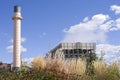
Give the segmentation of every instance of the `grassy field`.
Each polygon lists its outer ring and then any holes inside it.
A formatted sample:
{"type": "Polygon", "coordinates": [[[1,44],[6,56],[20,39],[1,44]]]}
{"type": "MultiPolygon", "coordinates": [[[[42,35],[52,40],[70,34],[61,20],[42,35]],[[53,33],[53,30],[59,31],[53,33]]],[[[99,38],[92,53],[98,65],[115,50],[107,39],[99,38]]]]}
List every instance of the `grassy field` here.
{"type": "Polygon", "coordinates": [[[57,75],[56,73],[65,73],[63,74],[68,75],[67,77],[68,79],[66,80],[73,80],[71,79],[76,80],[120,80],[120,71],[119,67],[120,67],[117,63],[114,62],[108,65],[102,60],[97,60],[92,63],[93,69],[90,71],[94,73],[90,75],[89,75],[86,73],[87,69],[87,64],[85,60],[77,59],[78,60],[74,59],[68,60],[56,59],[52,60],[41,58],[35,58],[33,61],[33,69],[39,70],[41,69],[49,71],[55,73],[56,77],[57,76],[62,76],[59,74],[57,75]],[[39,68],[38,66],[39,64],[39,68]]]}
{"type": "Polygon", "coordinates": [[[32,67],[31,70],[27,71],[23,68],[18,72],[13,71],[9,72],[4,70],[2,72],[0,69],[0,80],[120,80],[120,71],[118,63],[114,62],[108,65],[102,60],[97,60],[92,62],[91,66],[87,66],[87,64],[85,60],[77,59],[71,59],[69,60],[57,59],[41,58],[37,57],[39,58],[34,58],[32,63],[32,67]],[[87,73],[90,72],[90,74],[87,73]],[[91,67],[92,65],[92,69],[91,67]]]}

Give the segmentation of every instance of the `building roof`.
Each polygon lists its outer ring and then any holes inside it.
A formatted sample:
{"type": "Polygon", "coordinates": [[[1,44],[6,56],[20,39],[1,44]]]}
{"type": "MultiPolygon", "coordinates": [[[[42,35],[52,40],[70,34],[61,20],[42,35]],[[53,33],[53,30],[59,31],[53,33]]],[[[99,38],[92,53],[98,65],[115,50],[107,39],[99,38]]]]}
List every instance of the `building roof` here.
{"type": "Polygon", "coordinates": [[[63,49],[94,49],[95,51],[96,47],[96,44],[94,43],[85,43],[78,42],[74,43],[61,43],[56,46],[56,47],[49,51],[50,52],[56,51],[56,50],[60,48],[63,49]]]}

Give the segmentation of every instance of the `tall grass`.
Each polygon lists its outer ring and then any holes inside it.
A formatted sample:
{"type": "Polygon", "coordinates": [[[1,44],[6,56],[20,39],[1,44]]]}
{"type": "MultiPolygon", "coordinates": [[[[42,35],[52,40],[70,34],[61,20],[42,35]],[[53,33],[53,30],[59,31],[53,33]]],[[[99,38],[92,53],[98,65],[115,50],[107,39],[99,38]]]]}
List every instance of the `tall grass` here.
{"type": "Polygon", "coordinates": [[[38,69],[45,69],[43,70],[51,72],[55,75],[53,76],[62,77],[63,77],[63,80],[120,80],[120,75],[119,66],[115,63],[111,63],[113,64],[107,65],[104,61],[100,60],[102,61],[95,61],[91,64],[94,66],[94,70],[95,72],[94,77],[92,76],[87,75],[86,72],[86,62],[85,60],[77,59],[71,59],[67,60],[61,59],[49,59],[45,58],[41,59],[42,58],[37,58],[33,60],[33,68],[38,69]]]}
{"type": "Polygon", "coordinates": [[[45,59],[41,57],[36,57],[38,58],[34,58],[32,62],[32,68],[36,70],[44,69],[46,64],[45,61],[45,59]]]}
{"type": "Polygon", "coordinates": [[[78,60],[74,59],[69,60],[67,62],[69,63],[67,63],[69,71],[69,73],[74,74],[81,75],[85,74],[86,68],[86,62],[81,60],[82,59],[76,59],[78,60]]]}
{"type": "Polygon", "coordinates": [[[0,70],[0,80],[120,80],[120,74],[119,65],[115,62],[112,63],[108,65],[103,61],[101,60],[95,61],[91,64],[95,67],[93,67],[95,74],[91,75],[87,75],[86,72],[87,69],[86,65],[87,65],[85,60],[77,59],[71,59],[67,60],[61,59],[53,59],[43,58],[41,57],[39,58],[40,57],[33,59],[32,65],[32,69],[29,71],[24,71],[16,72],[12,71],[10,72],[2,70],[0,70]]]}
{"type": "Polygon", "coordinates": [[[96,76],[96,80],[104,80],[106,76],[107,66],[104,61],[94,61],[93,66],[94,64],[94,68],[96,73],[95,72],[96,76]]]}

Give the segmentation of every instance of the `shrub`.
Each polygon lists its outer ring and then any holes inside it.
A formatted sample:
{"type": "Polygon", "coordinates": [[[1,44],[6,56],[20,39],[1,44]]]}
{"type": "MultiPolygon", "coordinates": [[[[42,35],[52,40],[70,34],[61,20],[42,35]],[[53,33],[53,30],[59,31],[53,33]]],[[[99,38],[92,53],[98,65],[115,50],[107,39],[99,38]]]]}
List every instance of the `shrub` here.
{"type": "Polygon", "coordinates": [[[0,80],[120,80],[120,74],[119,67],[117,63],[112,63],[108,65],[102,60],[98,61],[94,61],[92,64],[94,67],[95,74],[91,76],[86,74],[86,62],[85,60],[77,59],[64,60],[62,59],[53,59],[39,58],[35,58],[32,63],[32,69],[28,71],[24,70],[24,69],[20,71],[16,72],[12,71],[8,71],[1,69],[0,72],[0,80]]]}
{"type": "Polygon", "coordinates": [[[38,57],[39,58],[34,58],[32,62],[32,68],[36,70],[44,69],[46,64],[45,61],[45,59],[41,57],[40,58],[38,57]]]}
{"type": "Polygon", "coordinates": [[[113,63],[109,65],[107,69],[106,75],[106,79],[109,80],[120,80],[120,73],[118,65],[119,64],[113,63]]]}

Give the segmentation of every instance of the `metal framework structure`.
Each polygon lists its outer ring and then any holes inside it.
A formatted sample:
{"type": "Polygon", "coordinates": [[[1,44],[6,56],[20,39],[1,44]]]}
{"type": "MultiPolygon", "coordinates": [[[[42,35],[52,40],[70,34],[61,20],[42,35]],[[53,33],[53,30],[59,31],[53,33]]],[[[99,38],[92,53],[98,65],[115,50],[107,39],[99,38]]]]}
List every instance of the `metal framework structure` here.
{"type": "Polygon", "coordinates": [[[46,57],[53,58],[51,59],[58,58],[63,58],[67,59],[72,58],[81,58],[79,57],[83,54],[87,56],[88,55],[90,54],[88,53],[95,53],[96,45],[95,43],[83,43],[77,42],[75,43],[61,43],[54,48],[50,51],[47,53],[46,57]]]}

